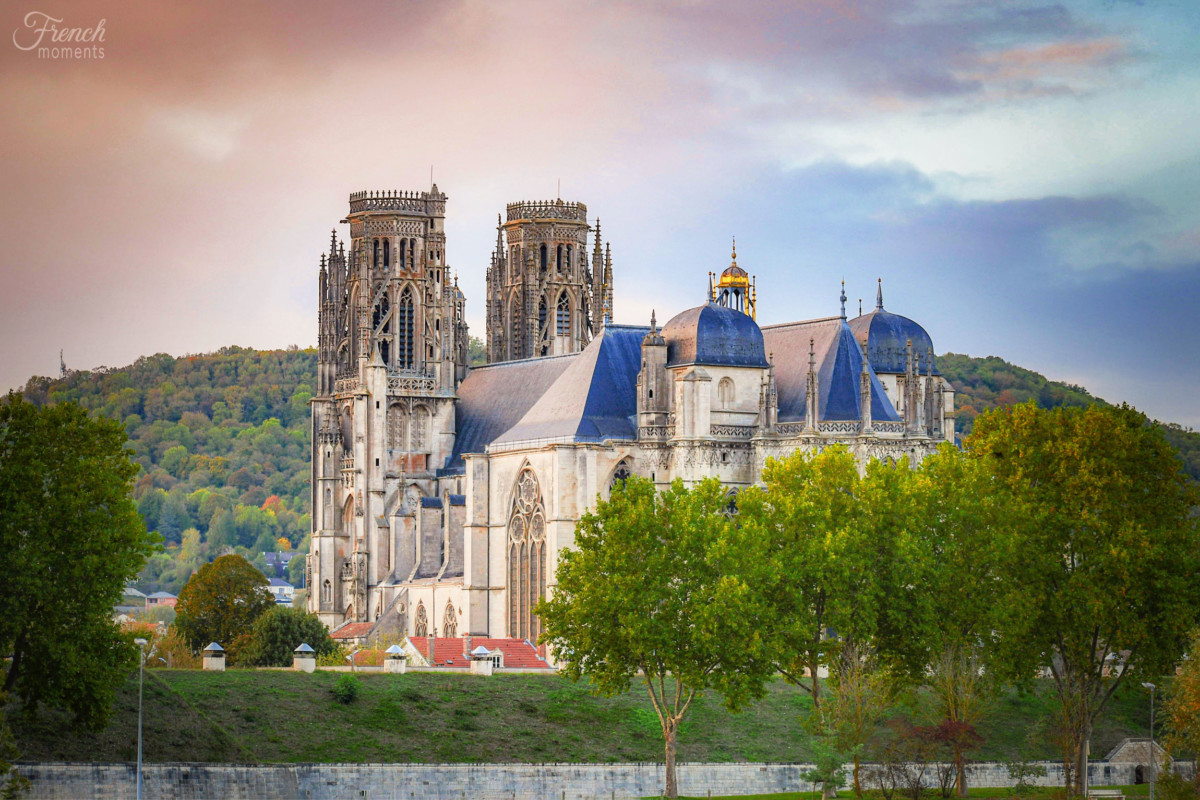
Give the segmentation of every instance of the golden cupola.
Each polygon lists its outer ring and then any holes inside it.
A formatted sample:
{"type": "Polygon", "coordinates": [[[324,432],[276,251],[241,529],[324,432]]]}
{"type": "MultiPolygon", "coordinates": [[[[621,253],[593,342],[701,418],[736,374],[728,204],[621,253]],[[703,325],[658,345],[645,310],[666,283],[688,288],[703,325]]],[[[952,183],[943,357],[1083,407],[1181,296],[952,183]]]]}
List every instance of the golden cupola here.
{"type": "Polygon", "coordinates": [[[742,268],[737,264],[736,239],[733,240],[730,266],[724,270],[714,284],[715,273],[709,273],[710,281],[709,301],[718,305],[735,309],[756,319],[756,281],[742,268]]]}

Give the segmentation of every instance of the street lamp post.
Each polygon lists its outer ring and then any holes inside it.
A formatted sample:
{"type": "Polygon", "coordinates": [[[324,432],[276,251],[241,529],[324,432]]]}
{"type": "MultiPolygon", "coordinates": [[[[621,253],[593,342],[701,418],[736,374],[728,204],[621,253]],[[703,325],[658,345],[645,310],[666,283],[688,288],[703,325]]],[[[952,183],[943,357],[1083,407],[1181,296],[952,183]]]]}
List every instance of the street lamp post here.
{"type": "Polygon", "coordinates": [[[1150,716],[1150,800],[1154,800],[1154,792],[1157,763],[1154,741],[1154,695],[1156,687],[1154,683],[1144,682],[1142,686],[1151,692],[1150,716]]]}
{"type": "Polygon", "coordinates": [[[145,638],[136,638],[135,643],[139,648],[140,659],[139,668],[139,694],[138,717],[137,763],[136,786],[137,800],[142,800],[142,755],[143,751],[142,742],[143,696],[143,679],[146,656],[145,648],[148,642],[145,638]]]}

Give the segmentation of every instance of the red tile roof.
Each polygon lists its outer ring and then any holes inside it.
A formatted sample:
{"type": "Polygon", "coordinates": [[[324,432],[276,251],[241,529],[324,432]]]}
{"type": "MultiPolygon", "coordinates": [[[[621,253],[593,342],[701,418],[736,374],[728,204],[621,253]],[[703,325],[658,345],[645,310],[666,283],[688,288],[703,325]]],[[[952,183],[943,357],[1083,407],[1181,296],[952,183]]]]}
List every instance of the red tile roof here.
{"type": "MultiPolygon", "coordinates": [[[[472,636],[467,639],[437,637],[434,648],[436,667],[469,668],[470,658],[465,653],[468,643],[471,650],[482,645],[490,651],[500,650],[503,655],[503,664],[505,668],[529,669],[552,669],[527,640],[511,638],[492,638],[472,636]]],[[[408,637],[413,645],[424,658],[429,659],[429,637],[415,637],[408,637]]]]}
{"type": "Polygon", "coordinates": [[[345,639],[355,639],[365,637],[373,626],[372,622],[358,622],[345,624],[330,634],[332,638],[336,640],[345,639]]]}

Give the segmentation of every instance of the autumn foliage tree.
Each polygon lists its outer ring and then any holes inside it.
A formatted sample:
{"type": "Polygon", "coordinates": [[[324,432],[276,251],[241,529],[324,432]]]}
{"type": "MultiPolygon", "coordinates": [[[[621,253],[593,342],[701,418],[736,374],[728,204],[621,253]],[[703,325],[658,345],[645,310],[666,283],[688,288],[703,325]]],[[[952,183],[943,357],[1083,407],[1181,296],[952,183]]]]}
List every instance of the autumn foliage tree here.
{"type": "Polygon", "coordinates": [[[180,593],[176,606],[177,616],[175,625],[182,637],[193,650],[198,650],[211,642],[216,642],[227,648],[248,632],[257,619],[276,604],[268,589],[268,581],[262,573],[238,554],[222,556],[203,566],[193,574],[180,593]]]}
{"type": "MultiPolygon", "coordinates": [[[[1168,733],[1167,746],[1175,753],[1189,753],[1200,756],[1200,628],[1192,633],[1188,649],[1189,657],[1183,664],[1170,687],[1165,706],[1168,733]]],[[[1196,797],[1200,797],[1200,770],[1193,770],[1193,791],[1196,797]]]]}

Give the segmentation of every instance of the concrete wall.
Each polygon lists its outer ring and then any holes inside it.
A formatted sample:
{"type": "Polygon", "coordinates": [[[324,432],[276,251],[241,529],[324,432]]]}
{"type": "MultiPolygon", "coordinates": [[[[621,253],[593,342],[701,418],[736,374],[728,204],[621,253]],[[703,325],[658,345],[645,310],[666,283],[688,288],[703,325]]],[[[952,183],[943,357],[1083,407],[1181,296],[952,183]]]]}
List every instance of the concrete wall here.
{"type": "MultiPolygon", "coordinates": [[[[357,764],[227,765],[178,763],[144,765],[143,777],[144,797],[160,800],[198,800],[217,797],[232,800],[286,799],[336,800],[361,797],[394,799],[471,800],[597,800],[658,795],[663,787],[663,765],[651,763],[621,764],[357,764]]],[[[33,782],[29,797],[35,800],[82,800],[135,797],[136,775],[134,764],[28,763],[18,765],[19,771],[33,782]]],[[[680,794],[691,796],[771,793],[814,789],[800,777],[810,765],[769,763],[683,763],[678,766],[680,794]]],[[[1004,764],[987,761],[969,766],[972,786],[1011,786],[1004,764]]],[[[1093,785],[1132,783],[1134,765],[1095,763],[1091,767],[1093,785]]],[[[1061,765],[1041,761],[1049,773],[1039,784],[1062,784],[1061,765]]]]}

